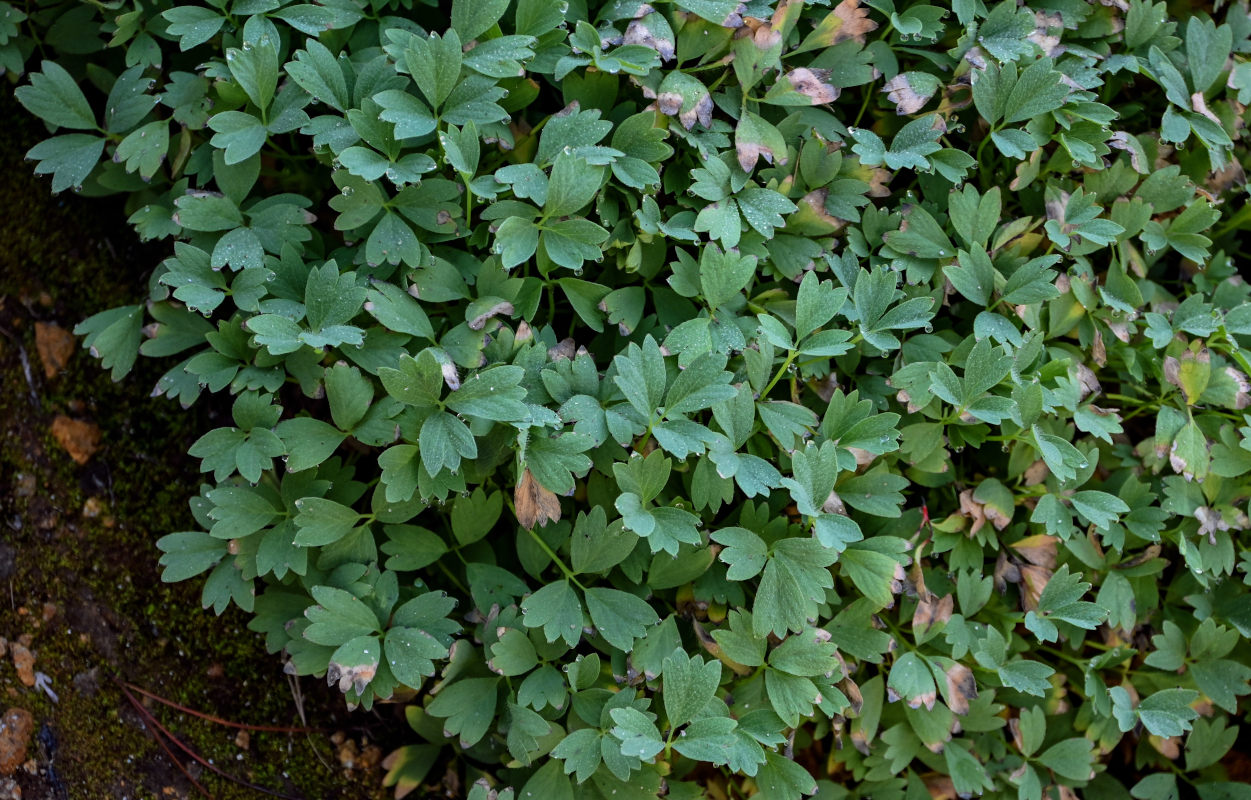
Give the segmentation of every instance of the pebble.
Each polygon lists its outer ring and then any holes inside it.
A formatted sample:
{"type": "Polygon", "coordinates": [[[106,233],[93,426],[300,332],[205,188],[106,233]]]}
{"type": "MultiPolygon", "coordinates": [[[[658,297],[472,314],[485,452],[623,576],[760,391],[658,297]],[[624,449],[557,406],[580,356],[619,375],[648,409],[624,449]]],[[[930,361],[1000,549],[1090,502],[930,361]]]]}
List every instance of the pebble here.
{"type": "Polygon", "coordinates": [[[95,424],[63,415],[58,415],[53,421],[51,428],[52,435],[73,460],[81,465],[86,464],[99,448],[100,442],[100,430],[95,424]]]}
{"type": "Polygon", "coordinates": [[[34,668],[35,656],[25,644],[12,642],[10,647],[15,668],[22,684],[28,687],[34,687],[36,680],[34,668]]]}
{"type": "Polygon", "coordinates": [[[75,349],[75,339],[72,333],[54,324],[47,324],[36,321],[35,328],[36,348],[44,369],[46,377],[50,379],[66,367],[75,349]]]}
{"type": "Polygon", "coordinates": [[[10,776],[27,760],[27,745],[34,727],[34,719],[28,710],[14,707],[9,709],[0,720],[0,776],[10,776]]]}

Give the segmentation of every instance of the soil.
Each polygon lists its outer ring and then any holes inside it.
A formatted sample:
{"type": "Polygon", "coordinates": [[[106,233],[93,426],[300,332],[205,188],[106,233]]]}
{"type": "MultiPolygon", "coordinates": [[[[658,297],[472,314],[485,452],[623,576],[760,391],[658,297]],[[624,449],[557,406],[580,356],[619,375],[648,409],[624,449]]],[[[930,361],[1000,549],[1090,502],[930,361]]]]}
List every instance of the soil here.
{"type": "Polygon", "coordinates": [[[396,729],[396,708],[348,715],[341,696],[319,681],[291,679],[236,608],[219,617],[201,609],[198,583],[163,584],[159,578],[157,537],[194,526],[186,501],[197,492],[198,464],[185,451],[228,407],[201,401],[189,411],[147,393],[170,364],[145,359],[119,384],[67,334],[79,321],[102,309],[139,302],[146,296],[147,278],[166,248],[136,242],[116,201],[50,194],[47,179],[35,178],[21,154],[45,135],[13,101],[8,86],[0,91],[0,194],[9,206],[0,219],[0,638],[0,715],[19,708],[33,716],[24,759],[12,777],[0,776],[0,798],[67,800],[71,798],[254,798],[266,795],[215,775],[166,738],[172,757],[154,737],[154,720],[207,762],[243,781],[295,798],[366,798],[386,796],[378,763],[396,729]],[[181,705],[239,723],[302,728],[296,733],[241,731],[147,699],[121,681],[181,705]]]}

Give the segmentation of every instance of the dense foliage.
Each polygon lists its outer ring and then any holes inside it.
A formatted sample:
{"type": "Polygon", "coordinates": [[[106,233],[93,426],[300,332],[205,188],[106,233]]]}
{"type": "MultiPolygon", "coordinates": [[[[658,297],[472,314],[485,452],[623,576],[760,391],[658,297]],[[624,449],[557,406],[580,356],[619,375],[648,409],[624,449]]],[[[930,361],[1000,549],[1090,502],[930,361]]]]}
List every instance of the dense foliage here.
{"type": "Polygon", "coordinates": [[[241,606],[295,674],[328,676],[354,704],[405,702],[415,742],[392,755],[389,780],[401,795],[422,783],[477,784],[470,797],[615,798],[912,798],[965,796],[1173,798],[1188,783],[1205,799],[1251,797],[1227,772],[1251,678],[1250,500],[1251,292],[1234,267],[1251,214],[1244,202],[1246,103],[1251,102],[1251,15],[1245,2],[1197,10],[1141,0],[917,3],[700,0],[459,0],[434,6],[403,0],[208,0],[203,4],[111,0],[20,7],[0,1],[0,64],[16,79],[18,99],[51,128],[29,155],[57,190],[120,195],[140,236],[172,243],[144,301],[84,321],[85,344],[120,380],[140,354],[174,360],[154,392],[189,406],[205,391],[233,396],[233,420],[191,445],[208,481],[191,505],[200,528],[160,539],[167,581],[204,574],[205,607],[241,606]]]}

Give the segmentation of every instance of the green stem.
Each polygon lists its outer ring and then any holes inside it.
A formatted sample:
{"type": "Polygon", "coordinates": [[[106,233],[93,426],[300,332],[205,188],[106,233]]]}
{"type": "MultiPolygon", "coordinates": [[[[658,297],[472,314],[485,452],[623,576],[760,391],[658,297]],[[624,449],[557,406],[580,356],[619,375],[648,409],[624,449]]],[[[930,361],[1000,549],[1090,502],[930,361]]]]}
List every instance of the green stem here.
{"type": "Polygon", "coordinates": [[[467,235],[471,232],[471,221],[473,205],[473,194],[470,188],[471,175],[464,173],[460,173],[465,189],[465,223],[467,235]]]}
{"type": "Polygon", "coordinates": [[[441,559],[437,561],[439,567],[463,595],[467,596],[469,595],[469,591],[449,568],[445,562],[441,559]]]}
{"type": "Polygon", "coordinates": [[[1243,354],[1241,348],[1238,343],[1228,331],[1226,327],[1222,324],[1220,329],[1223,336],[1230,347],[1229,355],[1237,362],[1247,376],[1251,378],[1251,365],[1243,354]]]}
{"type": "Polygon", "coordinates": [[[759,397],[765,398],[786,372],[798,356],[798,351],[789,351],[789,354],[771,380],[761,392],[759,397]]]}
{"type": "Polygon", "coordinates": [[[567,579],[573,583],[585,592],[586,588],[577,578],[575,573],[570,569],[560,557],[534,529],[527,529],[528,533],[545,553],[546,553],[565,575],[567,579]]]}

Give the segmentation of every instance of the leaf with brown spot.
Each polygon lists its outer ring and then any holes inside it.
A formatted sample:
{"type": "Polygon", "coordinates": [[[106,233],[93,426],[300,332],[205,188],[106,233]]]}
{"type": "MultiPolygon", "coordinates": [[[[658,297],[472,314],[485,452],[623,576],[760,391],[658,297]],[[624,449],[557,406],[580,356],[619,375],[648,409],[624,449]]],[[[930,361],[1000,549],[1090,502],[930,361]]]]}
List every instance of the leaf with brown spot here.
{"type": "Polygon", "coordinates": [[[946,623],[951,617],[954,610],[954,599],[950,593],[939,598],[933,593],[927,591],[915,610],[912,620],[912,629],[914,633],[927,631],[934,625],[940,623],[946,623]]]}
{"type": "Polygon", "coordinates": [[[658,88],[656,96],[656,109],[667,116],[676,116],[686,130],[691,130],[697,122],[706,128],[710,127],[714,105],[708,88],[697,78],[675,70],[668,73],[658,88]]]}
{"type": "Polygon", "coordinates": [[[656,51],[663,63],[671,60],[675,57],[676,40],[673,30],[665,16],[654,12],[630,21],[622,41],[623,45],[641,45],[656,51]]]}
{"type": "Polygon", "coordinates": [[[816,70],[803,67],[792,70],[786,75],[787,81],[794,90],[808,99],[812,105],[822,105],[832,103],[840,96],[840,90],[829,83],[830,73],[825,70],[816,70]]]}
{"type": "Polygon", "coordinates": [[[953,713],[963,715],[969,713],[969,701],[978,698],[976,682],[970,668],[958,662],[954,662],[945,670],[945,687],[944,698],[953,713]]]}
{"type": "Polygon", "coordinates": [[[514,502],[517,519],[528,531],[537,525],[542,526],[550,521],[555,522],[561,518],[561,506],[556,494],[542,486],[534,477],[527,467],[515,488],[514,502]]]}
{"type": "Polygon", "coordinates": [[[738,162],[744,172],[751,173],[760,157],[769,163],[786,164],[788,160],[786,144],[782,134],[770,123],[758,115],[747,111],[740,119],[735,131],[735,146],[738,162]]]}
{"type": "Polygon", "coordinates": [[[793,52],[797,53],[826,48],[845,41],[854,40],[861,44],[865,44],[867,34],[878,28],[878,24],[869,17],[867,9],[861,7],[859,0],[842,0],[816,27],[793,52]]]}
{"type": "Polygon", "coordinates": [[[1140,174],[1149,174],[1150,170],[1145,150],[1137,137],[1124,131],[1115,131],[1106,144],[1112,147],[1129,153],[1131,167],[1140,174]]]}
{"type": "Polygon", "coordinates": [[[887,93],[889,99],[896,104],[896,114],[901,115],[911,115],[921,110],[936,92],[940,85],[939,79],[930,73],[915,71],[911,71],[898,74],[884,84],[882,91],[887,93]]]}
{"type": "Polygon", "coordinates": [[[795,27],[802,12],[807,4],[802,0],[781,0],[775,9],[770,21],[770,26],[772,30],[778,33],[780,38],[784,39],[795,27]]]}
{"type": "Polygon", "coordinates": [[[847,221],[832,215],[826,210],[825,204],[830,192],[827,188],[821,188],[808,192],[797,204],[798,210],[786,219],[788,230],[800,235],[814,237],[828,236],[837,233],[847,226],[847,221]]]}

